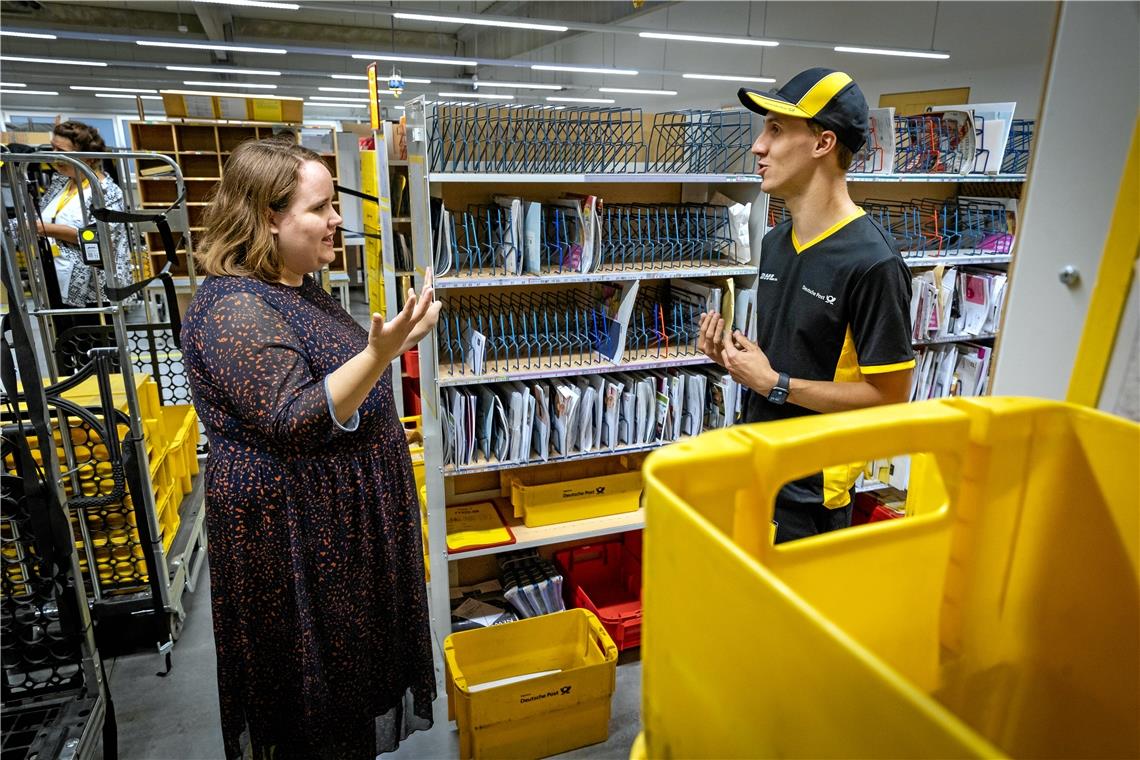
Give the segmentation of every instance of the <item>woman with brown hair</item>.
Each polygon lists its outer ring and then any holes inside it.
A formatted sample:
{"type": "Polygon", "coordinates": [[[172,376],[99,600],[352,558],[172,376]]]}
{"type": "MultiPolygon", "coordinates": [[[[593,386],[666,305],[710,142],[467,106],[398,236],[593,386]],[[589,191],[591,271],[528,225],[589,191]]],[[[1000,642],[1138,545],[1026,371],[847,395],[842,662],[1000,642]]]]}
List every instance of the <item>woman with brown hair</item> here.
{"type": "Polygon", "coordinates": [[[187,311],[183,329],[183,348],[194,402],[211,443],[206,470],[210,569],[223,738],[226,758],[239,758],[251,743],[254,758],[370,758],[395,748],[411,731],[430,728],[435,691],[417,498],[405,437],[393,403],[390,362],[427,335],[439,318],[428,270],[420,296],[411,291],[402,312],[389,323],[376,313],[366,333],[311,276],[334,259],[333,239],[341,218],[333,208],[334,184],[319,154],[288,141],[270,139],[242,144],[232,153],[207,214],[198,265],[208,275],[187,311]]]}
{"type": "MultiPolygon", "coordinates": [[[[60,288],[60,296],[64,305],[78,307],[99,304],[96,282],[105,290],[108,284],[105,272],[84,263],[78,242],[79,229],[84,226],[84,205],[88,222],[92,222],[94,195],[88,187],[88,180],[72,165],[63,161],[53,164],[56,174],[44,195],[39,210],[40,218],[37,222],[38,234],[53,240],[53,259],[60,288]]],[[[54,128],[51,140],[52,150],[62,152],[106,152],[107,148],[97,129],[77,121],[64,121],[54,128]]],[[[132,282],[130,253],[124,224],[109,224],[114,261],[113,284],[122,287],[132,282]]],[[[103,160],[88,160],[99,181],[106,208],[120,211],[124,209],[123,193],[112,177],[102,170],[103,160]]]]}

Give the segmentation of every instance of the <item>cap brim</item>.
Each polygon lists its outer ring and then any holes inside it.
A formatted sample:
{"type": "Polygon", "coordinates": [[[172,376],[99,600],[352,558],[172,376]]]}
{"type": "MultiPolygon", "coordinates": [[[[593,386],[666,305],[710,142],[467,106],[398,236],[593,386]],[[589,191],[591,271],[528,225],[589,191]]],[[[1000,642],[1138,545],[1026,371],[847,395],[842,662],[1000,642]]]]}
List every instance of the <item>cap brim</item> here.
{"type": "Polygon", "coordinates": [[[806,112],[795,104],[768,94],[745,88],[741,88],[738,93],[739,99],[746,108],[761,115],[765,115],[769,112],[806,119],[811,118],[806,112]]]}

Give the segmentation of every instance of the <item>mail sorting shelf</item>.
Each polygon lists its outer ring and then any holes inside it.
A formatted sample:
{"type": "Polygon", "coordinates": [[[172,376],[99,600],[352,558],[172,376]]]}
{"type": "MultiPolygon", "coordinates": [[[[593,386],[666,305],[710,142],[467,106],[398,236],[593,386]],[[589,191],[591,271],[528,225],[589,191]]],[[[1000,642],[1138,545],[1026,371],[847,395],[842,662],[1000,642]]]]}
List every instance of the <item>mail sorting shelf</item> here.
{"type": "MultiPolygon", "coordinates": [[[[974,174],[872,173],[853,173],[848,175],[849,190],[856,203],[874,205],[869,198],[885,196],[900,203],[909,203],[918,196],[925,196],[948,202],[960,195],[967,195],[978,201],[1000,201],[1021,196],[1028,177],[1025,173],[974,174]],[[987,198],[975,197],[984,192],[987,198]]],[[[960,248],[938,250],[937,243],[926,250],[902,250],[905,262],[913,271],[941,266],[982,265],[992,267],[1005,267],[1012,263],[1015,254],[1016,242],[1014,235],[991,246],[990,250],[974,247],[984,236],[966,234],[960,237],[960,248]]],[[[988,370],[992,372],[1001,343],[996,333],[977,336],[949,336],[913,342],[916,348],[945,346],[954,343],[967,343],[997,341],[990,351],[988,370]]],[[[1028,140],[1021,139],[1021,153],[1015,168],[1024,170],[1027,165],[1028,140]]],[[[877,482],[868,480],[863,487],[874,487],[877,482]]],[[[922,239],[920,226],[914,238],[922,239]]],[[[899,235],[900,249],[904,246],[903,238],[899,235]]],[[[994,220],[999,228],[1004,220],[994,220]]],[[[1006,161],[1002,169],[1008,169],[1010,165],[1006,161]]],[[[927,210],[936,208],[928,204],[927,210]]]]}
{"type": "MultiPolygon", "coordinates": [[[[753,245],[746,261],[723,261],[717,266],[681,266],[676,269],[558,273],[516,276],[499,270],[494,276],[468,277],[441,276],[436,281],[441,299],[468,293],[523,293],[536,285],[612,283],[703,277],[733,277],[740,288],[755,291],[759,247],[767,198],[760,190],[758,177],[743,174],[607,173],[603,170],[573,173],[430,173],[428,130],[423,101],[413,100],[407,106],[412,241],[419,288],[425,267],[434,263],[431,197],[441,198],[448,209],[464,210],[470,205],[489,205],[497,193],[548,204],[568,193],[598,196],[608,205],[709,203],[717,191],[738,204],[752,203],[747,224],[753,245]]],[[[470,373],[447,376],[447,358],[441,355],[436,332],[419,346],[430,554],[434,566],[446,568],[448,562],[524,548],[577,541],[642,528],[642,511],[529,529],[512,525],[516,544],[448,556],[446,545],[446,506],[469,482],[485,490],[463,492],[463,500],[493,499],[501,494],[496,473],[531,467],[542,462],[488,463],[463,469],[444,468],[440,394],[442,387],[541,378],[574,378],[585,374],[698,366],[709,362],[704,356],[670,354],[638,364],[593,362],[552,367],[510,368],[477,376],[470,373]]],[[[439,643],[450,633],[449,574],[433,571],[430,597],[433,631],[439,643]]],[[[635,455],[659,447],[655,443],[609,451],[576,452],[553,461],[579,463],[586,468],[602,468],[623,455],[635,455]]],[[[393,265],[386,248],[385,267],[393,265]]]]}

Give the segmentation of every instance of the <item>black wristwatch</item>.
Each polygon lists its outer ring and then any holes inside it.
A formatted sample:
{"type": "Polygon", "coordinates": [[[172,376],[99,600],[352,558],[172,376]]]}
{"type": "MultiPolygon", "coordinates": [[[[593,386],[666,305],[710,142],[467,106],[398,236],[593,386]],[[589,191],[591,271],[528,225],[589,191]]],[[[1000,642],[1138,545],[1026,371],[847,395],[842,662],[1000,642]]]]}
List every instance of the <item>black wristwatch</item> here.
{"type": "Polygon", "coordinates": [[[781,405],[786,402],[790,391],[790,378],[786,373],[780,372],[778,378],[776,385],[772,388],[766,399],[771,403],[781,405]]]}

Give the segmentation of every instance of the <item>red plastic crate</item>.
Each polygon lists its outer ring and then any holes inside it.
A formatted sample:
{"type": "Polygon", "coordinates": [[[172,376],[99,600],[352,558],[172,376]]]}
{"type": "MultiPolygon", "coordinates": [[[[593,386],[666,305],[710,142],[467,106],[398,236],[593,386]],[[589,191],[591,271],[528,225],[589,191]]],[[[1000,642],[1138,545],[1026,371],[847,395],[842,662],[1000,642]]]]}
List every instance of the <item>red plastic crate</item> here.
{"type": "Polygon", "coordinates": [[[420,370],[418,358],[418,349],[410,349],[401,356],[401,365],[404,378],[419,380],[420,375],[420,370]]]}
{"type": "Polygon", "coordinates": [[[563,572],[563,591],[568,606],[589,610],[599,618],[619,650],[639,646],[642,614],[641,589],[641,563],[622,539],[561,550],[554,555],[563,572]]]}
{"type": "Polygon", "coordinates": [[[898,518],[903,516],[888,508],[872,493],[857,493],[853,502],[852,525],[858,525],[898,518]]]}

